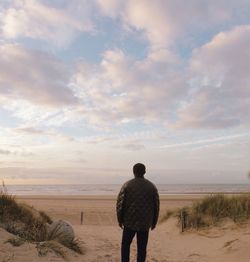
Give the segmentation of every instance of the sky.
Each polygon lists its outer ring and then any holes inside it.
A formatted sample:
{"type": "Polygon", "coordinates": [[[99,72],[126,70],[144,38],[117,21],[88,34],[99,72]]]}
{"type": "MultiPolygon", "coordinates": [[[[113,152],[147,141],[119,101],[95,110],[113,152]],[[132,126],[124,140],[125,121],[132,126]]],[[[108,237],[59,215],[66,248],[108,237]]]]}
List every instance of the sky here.
{"type": "Polygon", "coordinates": [[[244,0],[81,0],[0,0],[0,178],[7,184],[58,184],[121,183],[131,178],[133,165],[139,161],[147,166],[146,177],[156,183],[250,183],[247,175],[250,169],[250,15],[250,0],[244,0]]]}

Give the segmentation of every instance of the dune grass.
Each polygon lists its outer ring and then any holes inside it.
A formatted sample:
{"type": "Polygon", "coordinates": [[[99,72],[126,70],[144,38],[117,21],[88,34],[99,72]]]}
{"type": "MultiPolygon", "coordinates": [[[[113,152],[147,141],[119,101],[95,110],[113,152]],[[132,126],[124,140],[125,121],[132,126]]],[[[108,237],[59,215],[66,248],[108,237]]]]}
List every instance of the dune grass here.
{"type": "Polygon", "coordinates": [[[20,246],[25,243],[25,239],[21,238],[17,236],[15,236],[10,238],[4,243],[8,243],[12,244],[12,245],[17,247],[20,246]]]}
{"type": "Polygon", "coordinates": [[[3,227],[8,231],[28,241],[42,241],[46,236],[46,224],[48,221],[48,219],[40,215],[34,208],[24,204],[18,204],[14,196],[9,195],[5,192],[0,192],[0,221],[3,227]]]}
{"type": "Polygon", "coordinates": [[[210,226],[217,225],[222,221],[227,218],[232,220],[237,223],[246,221],[246,220],[250,219],[250,194],[241,194],[233,196],[227,196],[223,194],[215,194],[217,195],[208,196],[203,199],[199,201],[194,202],[192,206],[170,212],[166,214],[165,219],[171,216],[181,217],[181,212],[184,212],[186,218],[185,221],[185,228],[198,228],[210,226]]]}
{"type": "Polygon", "coordinates": [[[171,217],[179,217],[180,211],[180,209],[176,208],[177,209],[173,209],[167,210],[167,211],[166,213],[162,215],[159,221],[159,223],[161,223],[167,220],[171,217]]]}
{"type": "Polygon", "coordinates": [[[53,252],[57,255],[63,258],[66,258],[66,254],[64,248],[63,250],[63,245],[54,240],[47,240],[49,241],[39,242],[36,245],[36,247],[38,251],[38,255],[41,257],[46,256],[49,252],[53,252]]]}
{"type": "MultiPolygon", "coordinates": [[[[53,232],[53,235],[48,230],[48,225],[53,222],[51,218],[43,211],[38,211],[34,208],[28,205],[19,203],[16,200],[14,196],[8,194],[7,190],[4,183],[0,189],[0,226],[15,236],[6,241],[14,246],[19,246],[26,242],[35,243],[38,251],[39,255],[47,253],[52,250],[58,255],[65,257],[63,246],[68,248],[80,254],[83,254],[82,248],[80,246],[79,241],[75,239],[71,240],[64,239],[59,233],[53,232]]],[[[58,232],[62,232],[62,230],[58,230],[58,232]]]]}

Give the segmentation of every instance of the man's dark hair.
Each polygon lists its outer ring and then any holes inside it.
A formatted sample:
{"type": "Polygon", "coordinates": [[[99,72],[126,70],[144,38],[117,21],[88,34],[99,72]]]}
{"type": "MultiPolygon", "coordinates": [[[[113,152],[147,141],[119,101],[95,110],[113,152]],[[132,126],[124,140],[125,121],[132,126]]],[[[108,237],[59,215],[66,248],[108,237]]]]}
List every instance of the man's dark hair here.
{"type": "Polygon", "coordinates": [[[134,165],[133,168],[133,172],[136,177],[143,177],[143,176],[146,172],[146,168],[144,164],[140,163],[138,163],[134,165]]]}

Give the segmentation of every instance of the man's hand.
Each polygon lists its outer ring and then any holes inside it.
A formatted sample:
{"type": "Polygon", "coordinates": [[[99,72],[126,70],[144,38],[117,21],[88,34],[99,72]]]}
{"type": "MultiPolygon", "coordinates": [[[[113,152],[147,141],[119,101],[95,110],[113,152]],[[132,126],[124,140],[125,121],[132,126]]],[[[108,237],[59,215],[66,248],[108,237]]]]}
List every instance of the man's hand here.
{"type": "Polygon", "coordinates": [[[119,223],[119,226],[122,230],[124,228],[122,223],[119,223]]]}

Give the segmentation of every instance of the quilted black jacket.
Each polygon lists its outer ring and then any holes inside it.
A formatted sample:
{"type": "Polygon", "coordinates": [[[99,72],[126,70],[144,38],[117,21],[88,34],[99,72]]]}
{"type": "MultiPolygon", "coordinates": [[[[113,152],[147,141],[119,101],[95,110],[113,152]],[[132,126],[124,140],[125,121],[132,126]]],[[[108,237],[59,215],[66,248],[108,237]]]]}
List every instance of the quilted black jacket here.
{"type": "Polygon", "coordinates": [[[135,177],[134,179],[130,180],[123,185],[118,196],[117,201],[116,207],[118,223],[122,225],[136,231],[142,231],[147,230],[151,227],[155,227],[156,226],[159,214],[159,196],[158,191],[155,185],[148,180],[143,177],[135,177]]]}

